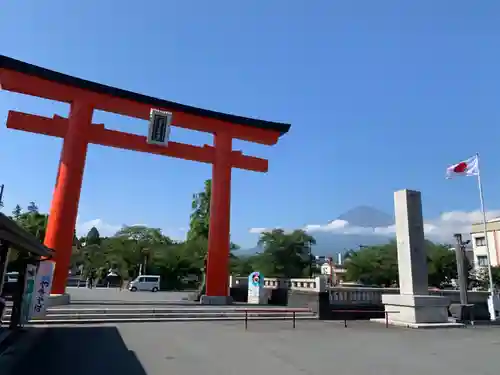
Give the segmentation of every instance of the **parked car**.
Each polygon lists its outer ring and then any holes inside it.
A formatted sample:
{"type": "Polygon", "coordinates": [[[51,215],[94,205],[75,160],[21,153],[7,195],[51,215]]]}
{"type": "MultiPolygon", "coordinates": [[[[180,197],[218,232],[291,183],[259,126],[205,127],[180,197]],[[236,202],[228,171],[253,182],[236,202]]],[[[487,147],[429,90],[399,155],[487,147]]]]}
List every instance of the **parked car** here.
{"type": "Polygon", "coordinates": [[[19,274],[18,272],[9,272],[4,275],[4,281],[2,293],[2,297],[7,298],[12,297],[16,289],[18,280],[19,274]]]}
{"type": "Polygon", "coordinates": [[[156,292],[160,290],[160,276],[156,275],[141,275],[129,283],[128,289],[133,292],[140,290],[156,292]]]}

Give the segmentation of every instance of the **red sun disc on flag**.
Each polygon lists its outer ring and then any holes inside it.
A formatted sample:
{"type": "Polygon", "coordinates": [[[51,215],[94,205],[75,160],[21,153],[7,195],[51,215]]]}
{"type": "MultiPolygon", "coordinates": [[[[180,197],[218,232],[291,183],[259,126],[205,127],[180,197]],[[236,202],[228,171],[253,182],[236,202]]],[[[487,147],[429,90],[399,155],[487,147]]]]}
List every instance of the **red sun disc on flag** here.
{"type": "Polygon", "coordinates": [[[458,164],[453,168],[453,172],[458,173],[464,173],[467,169],[467,163],[463,162],[462,162],[458,164]]]}

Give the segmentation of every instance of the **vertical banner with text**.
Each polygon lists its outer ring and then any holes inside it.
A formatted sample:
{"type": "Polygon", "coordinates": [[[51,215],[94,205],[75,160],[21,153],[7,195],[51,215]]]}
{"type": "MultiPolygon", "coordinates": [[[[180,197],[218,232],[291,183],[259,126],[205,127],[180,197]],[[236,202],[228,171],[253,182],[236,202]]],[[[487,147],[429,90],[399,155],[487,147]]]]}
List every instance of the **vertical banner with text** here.
{"type": "Polygon", "coordinates": [[[55,267],[55,263],[51,261],[42,261],[39,266],[35,283],[35,289],[33,295],[33,299],[31,305],[31,318],[41,317],[45,316],[48,302],[52,286],[53,275],[55,267]]]}

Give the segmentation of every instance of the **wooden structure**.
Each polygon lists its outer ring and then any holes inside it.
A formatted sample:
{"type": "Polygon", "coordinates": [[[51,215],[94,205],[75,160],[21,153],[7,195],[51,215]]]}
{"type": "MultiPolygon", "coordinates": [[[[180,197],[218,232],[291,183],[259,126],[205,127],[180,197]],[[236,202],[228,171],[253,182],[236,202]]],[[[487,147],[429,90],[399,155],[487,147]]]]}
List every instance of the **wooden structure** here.
{"type": "MultiPolygon", "coordinates": [[[[3,296],[4,279],[6,270],[9,251],[12,247],[18,250],[23,259],[19,273],[18,281],[12,296],[14,302],[11,321],[10,328],[17,328],[20,320],[21,306],[24,290],[25,268],[28,262],[37,262],[42,258],[50,259],[53,255],[53,251],[40,243],[37,238],[22,228],[16,223],[0,212],[0,296],[3,296]]],[[[3,301],[0,301],[0,319],[2,315],[4,306],[3,301]]]]}
{"type": "Polygon", "coordinates": [[[7,128],[63,138],[64,139],[55,189],[51,206],[45,244],[56,251],[56,266],[52,292],[56,294],[64,293],[67,276],[87,149],[89,143],[168,156],[212,164],[212,190],[206,296],[222,297],[228,295],[228,280],[230,213],[230,191],[231,169],[236,168],[260,172],[268,172],[268,160],[245,155],[232,149],[232,139],[238,139],[268,145],[276,144],[280,136],[289,131],[290,125],[253,119],[196,108],[135,93],[66,75],[0,55],[0,87],[6,90],[71,104],[69,118],[56,117],[50,118],[13,111],[8,112],[7,128]],[[173,113],[173,126],[214,134],[214,145],[197,146],[172,142],[166,147],[148,144],[145,137],[107,129],[104,125],[91,123],[94,110],[101,110],[134,117],[145,120],[149,119],[151,108],[173,113]]]}

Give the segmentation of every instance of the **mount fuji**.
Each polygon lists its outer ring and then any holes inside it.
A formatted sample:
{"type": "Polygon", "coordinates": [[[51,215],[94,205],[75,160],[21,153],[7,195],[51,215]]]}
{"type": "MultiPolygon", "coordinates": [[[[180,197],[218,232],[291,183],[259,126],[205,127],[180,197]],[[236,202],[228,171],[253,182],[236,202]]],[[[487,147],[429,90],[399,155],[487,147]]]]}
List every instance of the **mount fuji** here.
{"type": "Polygon", "coordinates": [[[395,220],[393,216],[375,208],[367,206],[358,206],[340,215],[335,219],[330,221],[328,224],[343,222],[350,228],[354,228],[359,229],[353,233],[349,231],[342,233],[335,231],[321,230],[323,231],[311,231],[311,235],[316,239],[316,245],[312,248],[314,255],[325,256],[331,256],[335,258],[336,254],[340,253],[344,253],[349,250],[356,250],[363,246],[377,245],[386,243],[394,237],[391,235],[381,235],[375,232],[375,228],[386,228],[395,225],[395,220]]]}
{"type": "MultiPolygon", "coordinates": [[[[307,231],[316,239],[316,244],[312,248],[313,254],[319,256],[330,256],[337,260],[337,254],[344,253],[349,250],[356,250],[363,246],[377,245],[386,243],[394,237],[391,233],[384,235],[375,232],[376,228],[385,228],[393,226],[395,221],[393,216],[375,208],[368,206],[358,206],[340,215],[335,219],[330,221],[323,226],[314,226],[317,228],[308,228],[307,231]],[[347,228],[355,228],[355,231],[346,231],[330,230],[330,224],[334,229],[336,223],[340,223],[347,228]]],[[[237,255],[249,255],[262,250],[258,247],[250,249],[237,251],[237,255]]]]}

